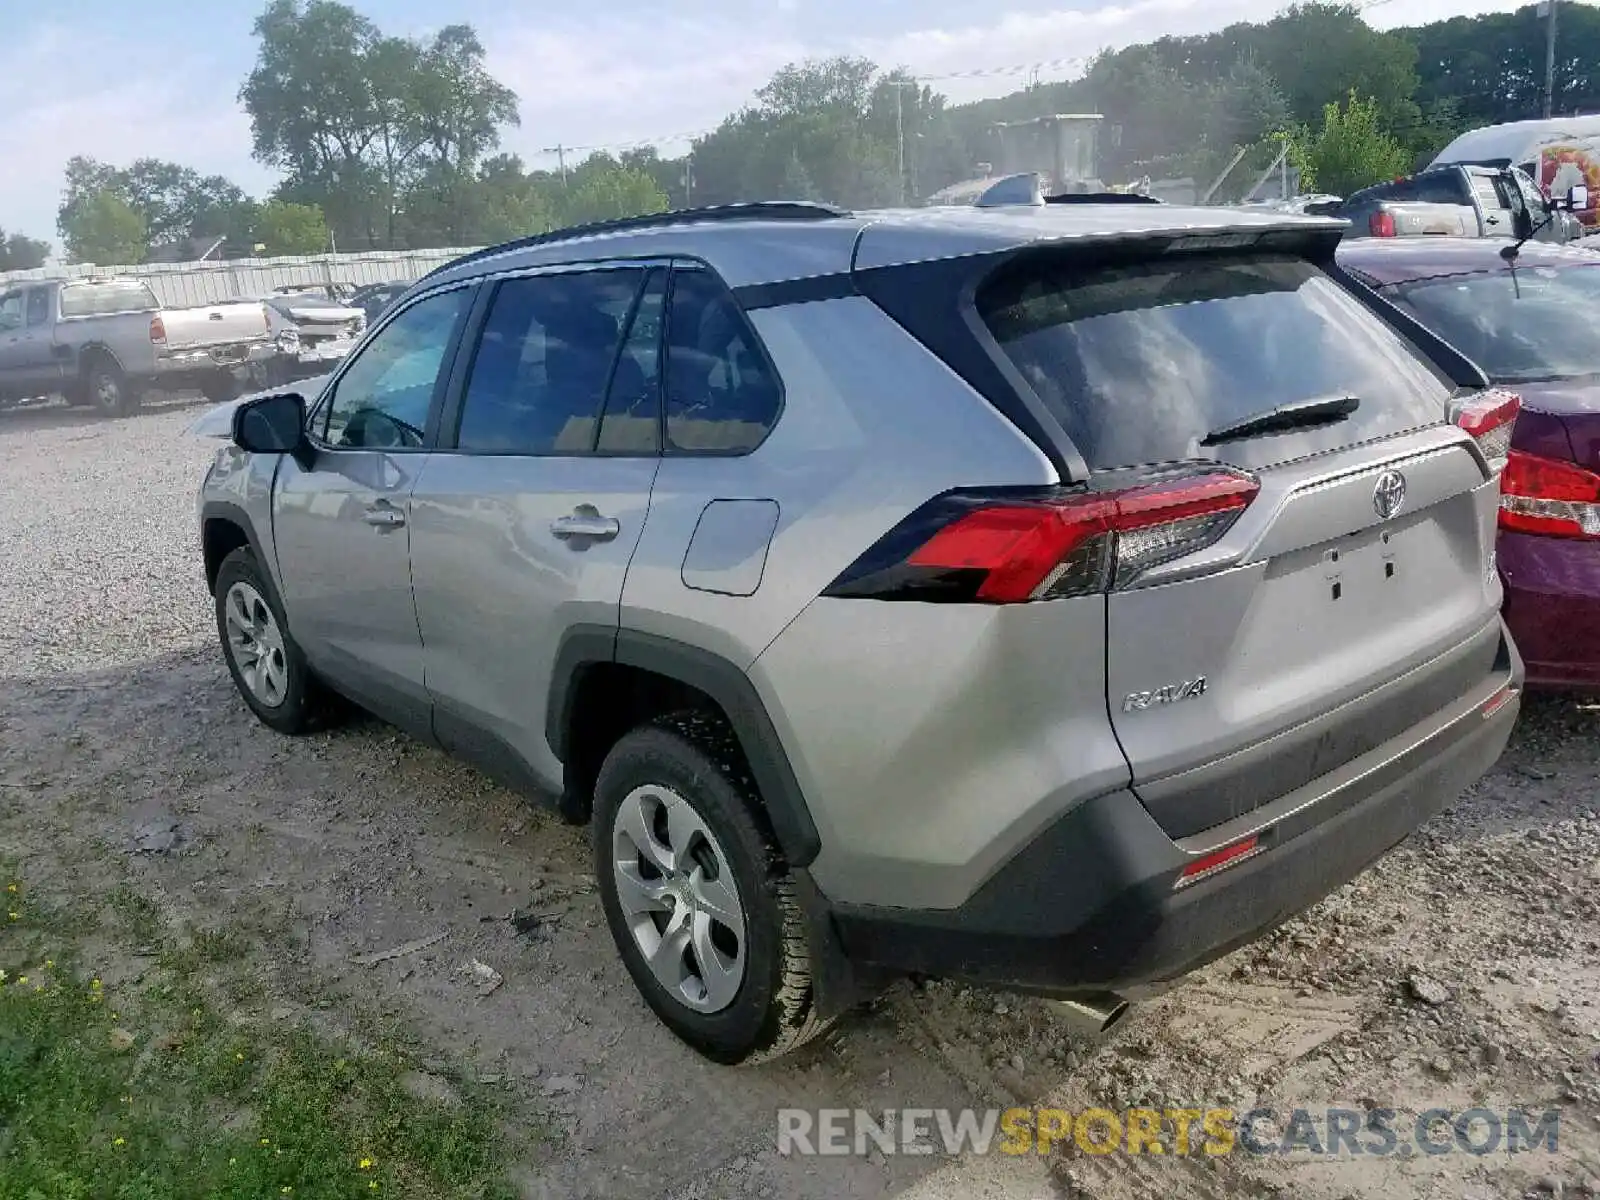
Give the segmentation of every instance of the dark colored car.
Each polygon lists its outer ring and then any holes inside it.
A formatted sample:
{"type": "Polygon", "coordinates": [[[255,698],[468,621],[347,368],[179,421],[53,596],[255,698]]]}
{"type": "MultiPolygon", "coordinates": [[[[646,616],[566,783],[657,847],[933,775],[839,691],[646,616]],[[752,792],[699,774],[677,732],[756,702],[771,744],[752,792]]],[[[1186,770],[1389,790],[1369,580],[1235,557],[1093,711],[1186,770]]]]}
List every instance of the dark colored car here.
{"type": "Polygon", "coordinates": [[[1505,614],[1526,663],[1530,685],[1600,691],[1600,253],[1579,248],[1527,243],[1510,262],[1502,257],[1503,245],[1476,239],[1439,239],[1387,242],[1365,239],[1341,246],[1338,262],[1477,362],[1495,383],[1515,389],[1523,398],[1502,483],[1498,561],[1506,589],[1505,614]]]}
{"type": "Polygon", "coordinates": [[[368,325],[373,324],[385,312],[411,287],[411,283],[406,281],[393,281],[369,285],[357,289],[350,298],[350,304],[365,311],[368,325]]]}

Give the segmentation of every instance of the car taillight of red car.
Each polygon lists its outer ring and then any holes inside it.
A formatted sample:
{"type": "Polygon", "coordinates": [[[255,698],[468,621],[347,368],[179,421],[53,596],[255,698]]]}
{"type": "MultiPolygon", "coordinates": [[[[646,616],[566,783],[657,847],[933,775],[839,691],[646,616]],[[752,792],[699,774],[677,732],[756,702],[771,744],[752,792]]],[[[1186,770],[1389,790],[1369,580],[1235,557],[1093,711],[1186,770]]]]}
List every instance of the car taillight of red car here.
{"type": "Polygon", "coordinates": [[[1600,475],[1575,464],[1512,449],[1501,482],[1500,527],[1505,530],[1553,537],[1600,540],[1600,475]]]}

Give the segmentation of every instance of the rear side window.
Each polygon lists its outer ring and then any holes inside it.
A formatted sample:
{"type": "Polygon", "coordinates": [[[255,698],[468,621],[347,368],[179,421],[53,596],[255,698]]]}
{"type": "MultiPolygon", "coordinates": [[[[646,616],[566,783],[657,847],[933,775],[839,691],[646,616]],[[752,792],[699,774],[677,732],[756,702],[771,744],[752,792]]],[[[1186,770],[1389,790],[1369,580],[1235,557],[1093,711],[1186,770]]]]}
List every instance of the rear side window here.
{"type": "Polygon", "coordinates": [[[1021,261],[978,292],[978,311],[1004,352],[1095,469],[1218,456],[1234,446],[1201,447],[1206,434],[1284,403],[1354,395],[1361,405],[1349,418],[1317,431],[1292,431],[1253,440],[1251,458],[1274,454],[1279,461],[1442,421],[1450,390],[1424,359],[1313,264],[1291,256],[1193,257],[1078,269],[1061,257],[1043,255],[1021,261]]]}
{"type": "Polygon", "coordinates": [[[665,406],[668,452],[737,454],[750,452],[762,442],[778,417],[783,397],[776,375],[739,307],[720,280],[704,269],[687,269],[673,272],[667,329],[665,406]]]}
{"type": "Polygon", "coordinates": [[[47,288],[34,288],[27,294],[26,305],[26,323],[28,327],[36,327],[46,324],[49,318],[49,301],[50,293],[47,288]]]}
{"type": "Polygon", "coordinates": [[[134,281],[116,282],[71,284],[62,287],[60,294],[61,316],[66,317],[112,315],[120,313],[152,311],[161,307],[148,285],[134,281]]]}
{"type": "Polygon", "coordinates": [[[510,279],[499,285],[484,325],[463,401],[457,445],[460,451],[528,455],[573,455],[593,452],[606,393],[625,328],[646,273],[638,268],[543,275],[510,279]]]}

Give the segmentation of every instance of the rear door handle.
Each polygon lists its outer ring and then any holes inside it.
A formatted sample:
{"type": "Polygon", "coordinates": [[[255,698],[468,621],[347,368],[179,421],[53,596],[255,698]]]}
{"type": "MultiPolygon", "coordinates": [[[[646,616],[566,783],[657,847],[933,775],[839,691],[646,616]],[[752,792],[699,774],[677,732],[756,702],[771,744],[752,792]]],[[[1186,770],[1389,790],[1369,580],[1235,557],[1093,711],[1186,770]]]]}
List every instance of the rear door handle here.
{"type": "Polygon", "coordinates": [[[370,525],[381,528],[397,528],[405,525],[406,521],[405,515],[401,510],[385,503],[371,506],[365,511],[363,520],[370,525]]]}
{"type": "Polygon", "coordinates": [[[607,541],[615,538],[620,533],[620,524],[615,518],[605,517],[585,505],[571,515],[555,519],[551,525],[551,533],[559,539],[581,538],[598,541],[607,541]]]}

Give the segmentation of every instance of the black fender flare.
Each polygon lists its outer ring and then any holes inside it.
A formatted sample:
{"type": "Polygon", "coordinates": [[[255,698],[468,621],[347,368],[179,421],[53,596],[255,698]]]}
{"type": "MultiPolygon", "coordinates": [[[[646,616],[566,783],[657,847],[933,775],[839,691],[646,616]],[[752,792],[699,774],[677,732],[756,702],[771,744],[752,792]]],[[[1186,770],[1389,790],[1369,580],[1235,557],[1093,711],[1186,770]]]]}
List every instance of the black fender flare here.
{"type": "MultiPolygon", "coordinates": [[[[205,525],[214,520],[222,520],[240,528],[261,569],[267,583],[277,592],[277,584],[272,571],[272,564],[265,551],[252,520],[243,508],[233,502],[218,500],[206,500],[201,504],[200,521],[203,544],[205,525]]],[[[210,591],[211,581],[208,577],[207,584],[210,591]]],[[[281,594],[276,597],[282,605],[281,594]]]]}
{"type": "Polygon", "coordinates": [[[803,868],[815,859],[821,847],[820,838],[786,752],[756,688],[743,670],[716,654],[667,638],[631,630],[597,626],[576,626],[565,632],[555,660],[546,712],[546,738],[557,759],[564,762],[570,738],[574,704],[585,667],[602,663],[614,663],[652,672],[702,691],[721,708],[742,748],[766,808],[775,838],[790,867],[803,868]]]}

